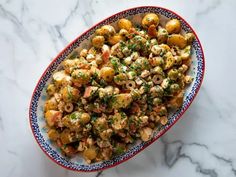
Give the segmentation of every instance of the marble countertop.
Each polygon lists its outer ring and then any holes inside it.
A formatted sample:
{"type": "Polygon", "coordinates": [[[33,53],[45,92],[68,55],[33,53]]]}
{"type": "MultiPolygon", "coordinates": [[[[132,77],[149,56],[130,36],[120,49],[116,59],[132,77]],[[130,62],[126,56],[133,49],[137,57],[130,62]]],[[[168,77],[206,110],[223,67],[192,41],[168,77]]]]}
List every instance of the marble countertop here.
{"type": "Polygon", "coordinates": [[[235,69],[236,63],[235,55],[236,45],[236,35],[232,34],[236,31],[236,0],[184,0],[180,1],[174,0],[159,1],[155,0],[74,0],[67,1],[60,0],[0,0],[0,125],[0,177],[90,177],[101,176],[106,177],[131,176],[144,177],[148,176],[152,177],[156,176],[169,177],[177,176],[186,177],[198,177],[202,176],[217,177],[229,177],[236,176],[236,105],[235,101],[236,95],[235,69]],[[165,7],[177,12],[189,22],[195,29],[203,45],[206,61],[206,73],[202,87],[196,99],[181,120],[168,132],[164,136],[138,155],[126,162],[116,167],[97,173],[78,173],[66,170],[49,160],[40,149],[33,137],[29,126],[28,115],[28,109],[31,95],[38,79],[48,64],[67,44],[84,31],[104,18],[127,8],[143,5],[155,5],[165,7]]]}

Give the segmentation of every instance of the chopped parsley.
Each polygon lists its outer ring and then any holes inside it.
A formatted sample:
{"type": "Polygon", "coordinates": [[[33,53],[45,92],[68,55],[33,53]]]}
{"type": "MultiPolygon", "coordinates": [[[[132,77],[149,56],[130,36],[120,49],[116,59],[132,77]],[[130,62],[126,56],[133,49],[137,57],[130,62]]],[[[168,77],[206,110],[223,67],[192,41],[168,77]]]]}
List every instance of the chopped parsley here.
{"type": "Polygon", "coordinates": [[[121,49],[123,50],[126,46],[125,42],[121,41],[120,44],[121,49]]]}
{"type": "Polygon", "coordinates": [[[128,119],[128,123],[129,125],[134,123],[134,121],[133,117],[131,117],[128,119]]]}
{"type": "Polygon", "coordinates": [[[149,103],[148,105],[148,109],[150,112],[154,109],[153,108],[149,103]]]}
{"type": "Polygon", "coordinates": [[[87,75],[86,74],[82,72],[78,72],[78,77],[84,79],[82,80],[86,80],[87,79],[87,75]]]}
{"type": "Polygon", "coordinates": [[[114,120],[115,119],[111,118],[109,120],[108,118],[108,123],[113,124],[114,124],[114,120]]]}
{"type": "Polygon", "coordinates": [[[69,57],[69,59],[73,59],[77,57],[78,56],[78,52],[76,51],[72,52],[72,53],[69,57]]]}
{"type": "Polygon", "coordinates": [[[91,85],[94,86],[101,87],[95,80],[91,80],[91,85]]]}
{"type": "Polygon", "coordinates": [[[115,99],[114,96],[114,94],[110,95],[106,95],[101,99],[102,103],[106,104],[108,107],[112,105],[115,99]]]}
{"type": "Polygon", "coordinates": [[[138,63],[133,63],[130,68],[134,70],[134,71],[138,70],[139,72],[142,68],[141,65],[137,64],[138,63]]]}
{"type": "Polygon", "coordinates": [[[119,146],[115,148],[115,153],[116,155],[120,155],[120,154],[124,153],[125,149],[122,147],[119,146]]]}
{"type": "Polygon", "coordinates": [[[142,120],[139,118],[138,117],[137,124],[139,127],[142,123],[142,120]]]}
{"type": "Polygon", "coordinates": [[[107,82],[103,79],[100,80],[100,84],[103,88],[104,87],[107,85],[107,82]]]}
{"type": "Polygon", "coordinates": [[[115,101],[116,103],[116,97],[113,95],[111,98],[109,103],[112,105],[115,101]]]}
{"type": "Polygon", "coordinates": [[[106,95],[102,98],[102,102],[105,104],[108,104],[110,99],[111,99],[112,96],[108,95],[106,95]]]}
{"type": "Polygon", "coordinates": [[[70,119],[75,120],[79,118],[80,114],[81,113],[75,112],[74,112],[70,115],[70,119]]]}
{"type": "Polygon", "coordinates": [[[146,59],[144,60],[143,61],[144,67],[147,68],[149,67],[149,63],[147,59],[146,59]]]}
{"type": "Polygon", "coordinates": [[[67,85],[68,98],[70,100],[74,99],[73,98],[72,91],[72,87],[68,86],[67,85]]]}
{"type": "Polygon", "coordinates": [[[149,92],[150,88],[150,85],[148,83],[144,82],[144,90],[145,92],[149,92]]]}
{"type": "Polygon", "coordinates": [[[145,42],[145,47],[146,49],[150,48],[151,43],[152,42],[148,39],[146,43],[145,42]]]}
{"type": "Polygon", "coordinates": [[[172,94],[170,88],[170,83],[166,89],[164,89],[164,96],[171,96],[172,94]]]}
{"type": "Polygon", "coordinates": [[[124,112],[120,112],[122,120],[123,119],[125,119],[127,117],[125,113],[124,112]]]}
{"type": "Polygon", "coordinates": [[[131,51],[135,51],[137,47],[137,44],[133,43],[135,44],[130,44],[128,45],[128,49],[133,50],[131,51]]]}
{"type": "Polygon", "coordinates": [[[98,73],[96,72],[92,75],[92,79],[95,80],[98,78],[98,73]]]}
{"type": "Polygon", "coordinates": [[[120,72],[119,71],[120,61],[119,59],[115,57],[111,57],[110,60],[110,61],[114,68],[116,73],[120,72]]]}
{"type": "Polygon", "coordinates": [[[151,105],[153,102],[153,97],[149,96],[148,95],[147,100],[148,105],[151,105]]]}

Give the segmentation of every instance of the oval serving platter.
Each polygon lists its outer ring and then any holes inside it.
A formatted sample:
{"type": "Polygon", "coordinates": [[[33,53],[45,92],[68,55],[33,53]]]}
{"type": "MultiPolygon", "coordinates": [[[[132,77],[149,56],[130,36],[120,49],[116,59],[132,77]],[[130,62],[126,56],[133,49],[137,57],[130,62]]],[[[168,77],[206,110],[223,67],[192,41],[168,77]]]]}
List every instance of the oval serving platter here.
{"type": "Polygon", "coordinates": [[[59,165],[70,170],[88,172],[102,170],[115,166],[129,159],[144,149],[155,141],[173,126],[181,117],[188,108],[199,91],[204,76],[205,64],[203,50],[196,34],[191,26],[181,17],[172,11],[164,8],[152,6],[143,6],[141,7],[137,7],[122,11],[109,17],[95,25],[81,35],[69,44],[51,63],[43,73],[34,90],[30,104],[29,113],[30,125],[34,136],[41,149],[48,157],[59,165]],[[46,87],[51,81],[51,77],[54,72],[59,69],[62,61],[75,52],[79,51],[83,48],[88,48],[90,40],[93,35],[95,30],[106,24],[111,24],[116,27],[115,22],[122,18],[128,18],[135,24],[139,24],[144,14],[151,12],[158,14],[160,19],[160,23],[163,24],[169,19],[176,18],[181,21],[182,29],[182,33],[191,32],[195,34],[196,38],[193,43],[192,60],[192,64],[188,74],[192,76],[194,79],[191,85],[186,90],[182,107],[169,115],[167,124],[156,129],[151,140],[147,142],[141,142],[139,141],[132,145],[128,151],[120,155],[113,158],[113,159],[97,163],[87,164],[84,162],[83,158],[78,156],[75,158],[70,159],[62,155],[59,149],[49,140],[45,127],[46,123],[43,112],[43,108],[46,98],[46,87]]]}

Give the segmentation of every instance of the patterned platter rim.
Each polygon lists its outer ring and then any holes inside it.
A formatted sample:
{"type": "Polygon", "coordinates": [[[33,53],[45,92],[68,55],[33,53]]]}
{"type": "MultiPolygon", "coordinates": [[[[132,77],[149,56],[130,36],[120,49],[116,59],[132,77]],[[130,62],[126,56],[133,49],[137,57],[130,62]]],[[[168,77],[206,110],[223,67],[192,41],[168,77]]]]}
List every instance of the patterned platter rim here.
{"type": "Polygon", "coordinates": [[[62,51],[56,57],[50,64],[46,69],[39,80],[33,92],[32,97],[30,102],[29,113],[29,118],[31,129],[35,139],[39,146],[48,157],[53,161],[59,165],[67,169],[75,171],[89,172],[102,170],[113,167],[121,163],[126,161],[137,154],[143,150],[154,142],[172,127],[182,116],[189,107],[196,96],[201,86],[203,80],[205,69],[205,60],[203,50],[199,39],[197,35],[191,26],[180,16],[174,12],[168,9],[162,7],[154,6],[141,6],[128,9],[117,13],[96,24],[74,40],[62,51]],[[197,70],[196,79],[193,85],[189,94],[185,98],[183,106],[173,114],[169,120],[168,124],[161,128],[161,130],[156,133],[150,141],[139,144],[134,146],[125,153],[112,159],[113,160],[104,161],[101,163],[97,163],[89,165],[80,164],[72,162],[63,157],[57,152],[51,148],[49,144],[45,140],[42,135],[38,124],[38,119],[37,115],[38,103],[41,93],[46,83],[51,76],[52,73],[65,58],[74,48],[78,47],[81,42],[92,34],[93,34],[96,29],[105,24],[108,24],[119,19],[119,18],[142,13],[143,14],[149,12],[154,12],[158,14],[162,15],[168,18],[176,18],[180,20],[182,25],[183,30],[187,32],[192,32],[196,35],[196,39],[192,45],[196,52],[197,62],[197,70]]]}

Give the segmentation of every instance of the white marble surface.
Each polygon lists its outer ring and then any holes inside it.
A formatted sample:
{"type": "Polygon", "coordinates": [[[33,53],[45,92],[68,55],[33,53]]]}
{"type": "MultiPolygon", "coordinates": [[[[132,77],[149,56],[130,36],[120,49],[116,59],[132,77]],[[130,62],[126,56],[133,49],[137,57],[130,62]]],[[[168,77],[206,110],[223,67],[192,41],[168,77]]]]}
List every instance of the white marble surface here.
{"type": "Polygon", "coordinates": [[[188,177],[198,177],[202,176],[217,177],[227,177],[236,176],[236,105],[235,101],[236,95],[235,71],[236,61],[235,57],[236,25],[236,0],[167,0],[163,1],[151,0],[68,0],[0,0],[0,123],[0,177],[64,177],[101,176],[106,177],[131,176],[144,177],[149,176],[153,177],[160,176],[171,177],[175,176],[188,177]],[[63,49],[65,45],[94,24],[116,12],[132,7],[141,5],[158,5],[174,10],[182,16],[195,28],[204,48],[206,60],[206,72],[203,85],[196,99],[184,116],[175,126],[158,141],[153,144],[140,154],[128,161],[114,168],[98,173],[78,173],[65,170],[48,159],[39,148],[32,136],[28,120],[28,108],[31,95],[37,81],[45,68],[56,54],[63,49]]]}

